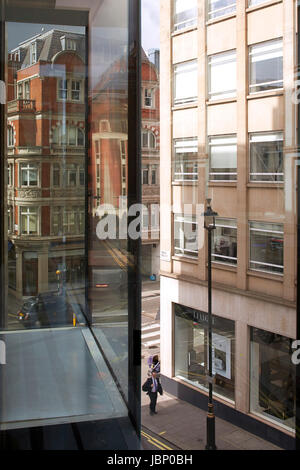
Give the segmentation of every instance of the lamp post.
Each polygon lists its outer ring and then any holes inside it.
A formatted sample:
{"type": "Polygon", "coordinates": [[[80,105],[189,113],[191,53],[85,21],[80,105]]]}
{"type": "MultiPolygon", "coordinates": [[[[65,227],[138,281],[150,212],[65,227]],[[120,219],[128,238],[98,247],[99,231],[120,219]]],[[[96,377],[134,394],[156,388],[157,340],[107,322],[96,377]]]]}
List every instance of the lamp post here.
{"type": "Polygon", "coordinates": [[[208,403],[207,426],[207,441],[205,449],[208,450],[216,450],[217,448],[215,442],[215,417],[212,397],[213,387],[212,360],[212,311],[211,278],[211,245],[212,231],[216,228],[215,223],[215,218],[218,214],[211,209],[211,199],[206,199],[206,210],[204,213],[204,227],[207,231],[208,235],[208,332],[209,354],[208,380],[209,384],[209,398],[208,403]]]}

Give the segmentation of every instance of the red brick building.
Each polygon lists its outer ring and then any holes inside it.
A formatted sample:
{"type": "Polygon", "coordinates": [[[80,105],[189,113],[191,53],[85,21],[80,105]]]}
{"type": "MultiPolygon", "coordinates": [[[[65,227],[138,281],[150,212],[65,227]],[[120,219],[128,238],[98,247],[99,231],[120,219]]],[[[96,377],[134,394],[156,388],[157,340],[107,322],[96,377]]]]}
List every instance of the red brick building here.
{"type": "Polygon", "coordinates": [[[57,270],[65,271],[69,283],[76,285],[82,281],[84,261],[84,248],[83,241],[84,225],[85,98],[84,94],[85,72],[85,35],[53,30],[38,35],[23,42],[9,54],[7,102],[7,190],[9,282],[10,293],[20,297],[48,290],[57,285],[57,270]]]}

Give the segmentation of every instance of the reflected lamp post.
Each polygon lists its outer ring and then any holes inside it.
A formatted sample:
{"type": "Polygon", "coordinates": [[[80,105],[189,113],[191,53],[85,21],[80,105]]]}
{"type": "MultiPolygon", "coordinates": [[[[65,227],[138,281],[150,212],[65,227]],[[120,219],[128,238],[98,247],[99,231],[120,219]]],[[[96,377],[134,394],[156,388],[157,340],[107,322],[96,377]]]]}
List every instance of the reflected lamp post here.
{"type": "Polygon", "coordinates": [[[211,199],[206,199],[206,210],[203,215],[204,217],[204,227],[207,231],[208,235],[208,306],[208,332],[209,354],[208,380],[209,384],[208,415],[207,413],[207,441],[205,449],[208,450],[216,450],[217,448],[215,442],[215,419],[212,395],[213,391],[212,357],[212,298],[211,275],[211,247],[212,231],[216,229],[215,221],[215,217],[219,215],[211,209],[211,199]]]}

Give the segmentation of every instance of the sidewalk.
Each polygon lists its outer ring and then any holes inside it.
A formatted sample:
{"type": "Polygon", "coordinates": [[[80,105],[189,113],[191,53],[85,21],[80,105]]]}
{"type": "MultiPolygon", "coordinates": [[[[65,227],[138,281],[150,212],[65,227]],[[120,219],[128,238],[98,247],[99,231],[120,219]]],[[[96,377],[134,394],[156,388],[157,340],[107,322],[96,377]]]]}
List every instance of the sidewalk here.
{"type": "MultiPolygon", "coordinates": [[[[156,409],[158,414],[151,417],[149,413],[149,397],[142,391],[142,409],[141,416],[142,426],[159,435],[171,443],[183,450],[204,450],[206,443],[206,422],[207,412],[188,403],[166,393],[161,396],[159,394],[156,409]]],[[[281,450],[279,447],[248,432],[234,425],[229,422],[216,417],[215,425],[216,435],[216,445],[219,450],[281,450]]],[[[143,359],[142,383],[144,382],[147,372],[146,361],[143,359]]]]}

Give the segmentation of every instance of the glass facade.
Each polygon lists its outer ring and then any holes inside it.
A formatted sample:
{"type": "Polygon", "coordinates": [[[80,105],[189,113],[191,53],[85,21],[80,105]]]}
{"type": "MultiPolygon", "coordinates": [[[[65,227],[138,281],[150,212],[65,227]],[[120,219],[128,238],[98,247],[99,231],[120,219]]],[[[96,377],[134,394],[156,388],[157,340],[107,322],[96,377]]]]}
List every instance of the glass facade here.
{"type": "MultiPolygon", "coordinates": [[[[139,299],[139,273],[128,266],[128,256],[132,253],[138,266],[138,241],[128,242],[127,236],[107,241],[101,230],[101,222],[122,210],[127,227],[127,199],[138,202],[140,192],[137,183],[140,170],[137,144],[140,140],[139,115],[132,112],[139,102],[139,54],[131,54],[128,47],[130,40],[139,44],[139,6],[137,1],[92,1],[79,9],[76,2],[65,0],[53,2],[43,1],[37,9],[34,1],[3,3],[1,24],[6,40],[1,45],[2,62],[5,66],[2,79],[6,75],[6,103],[1,106],[3,130],[7,128],[7,140],[2,141],[2,170],[7,176],[1,193],[5,203],[1,237],[6,248],[2,254],[3,275],[1,279],[2,299],[0,314],[0,338],[6,349],[6,365],[0,367],[0,448],[33,449],[36,444],[31,435],[36,435],[41,449],[74,449],[80,447],[87,449],[116,449],[139,448],[139,359],[139,309],[127,300],[134,295],[139,299]],[[24,439],[19,439],[17,429],[22,429],[24,439]]],[[[153,140],[149,135],[147,145],[153,147],[153,140]]]]}

